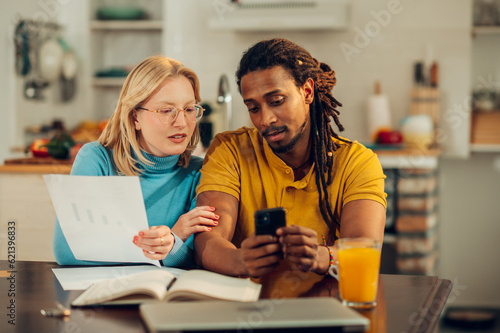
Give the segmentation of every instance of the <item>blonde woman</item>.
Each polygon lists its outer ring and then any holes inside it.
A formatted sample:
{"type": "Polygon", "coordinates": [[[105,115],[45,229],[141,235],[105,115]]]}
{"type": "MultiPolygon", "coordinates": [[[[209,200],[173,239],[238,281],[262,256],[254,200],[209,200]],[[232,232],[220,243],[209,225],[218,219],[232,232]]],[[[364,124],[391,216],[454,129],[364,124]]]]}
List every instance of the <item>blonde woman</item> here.
{"type": "MultiPolygon", "coordinates": [[[[150,229],[141,231],[130,241],[142,249],[145,256],[151,259],[161,260],[165,266],[188,267],[193,265],[192,248],[194,233],[207,232],[217,225],[218,216],[214,212],[214,207],[204,206],[195,208],[196,188],[199,182],[202,159],[190,155],[199,141],[197,122],[202,116],[203,108],[197,104],[200,100],[198,79],[195,73],[175,60],[161,56],[154,56],[143,61],[132,70],[126,79],[115,111],[98,141],[84,145],[79,152],[72,167],[71,175],[115,176],[113,175],[139,175],[150,229]]],[[[57,262],[61,265],[90,265],[103,263],[76,260],[68,245],[56,218],[54,237],[54,251],[57,262]]]]}

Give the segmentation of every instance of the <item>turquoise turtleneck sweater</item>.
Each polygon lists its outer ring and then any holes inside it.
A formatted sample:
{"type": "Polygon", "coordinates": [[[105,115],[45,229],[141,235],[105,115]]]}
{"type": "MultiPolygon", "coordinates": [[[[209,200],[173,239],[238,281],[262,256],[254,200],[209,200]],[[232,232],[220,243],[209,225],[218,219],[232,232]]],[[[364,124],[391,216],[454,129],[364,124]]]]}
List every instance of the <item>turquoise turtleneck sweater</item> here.
{"type": "MultiPolygon", "coordinates": [[[[149,166],[139,162],[140,167],[145,171],[140,175],[140,180],[149,226],[165,225],[171,228],[177,221],[180,216],[195,207],[196,190],[200,177],[199,169],[201,168],[203,160],[198,157],[192,156],[189,164],[186,168],[177,165],[179,155],[163,157],[158,157],[143,152],[145,157],[154,164],[149,166]]],[[[112,151],[103,147],[98,141],[83,145],[75,159],[70,175],[111,176],[118,175],[113,163],[112,151]]],[[[62,231],[57,218],[56,218],[54,231],[53,248],[57,263],[61,265],[101,265],[106,263],[77,260],[70,249],[62,231]]],[[[193,250],[193,235],[184,242],[174,234],[175,242],[173,248],[163,261],[163,265],[174,267],[194,267],[193,250]]],[[[93,240],[89,240],[90,245],[93,240]]]]}

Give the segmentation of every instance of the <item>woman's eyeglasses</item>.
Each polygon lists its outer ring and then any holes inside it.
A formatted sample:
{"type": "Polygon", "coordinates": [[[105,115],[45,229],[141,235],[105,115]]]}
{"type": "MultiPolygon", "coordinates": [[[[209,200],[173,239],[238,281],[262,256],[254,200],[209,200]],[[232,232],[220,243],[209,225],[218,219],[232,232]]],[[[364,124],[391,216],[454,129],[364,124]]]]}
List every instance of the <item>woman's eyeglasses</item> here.
{"type": "Polygon", "coordinates": [[[180,112],[180,111],[184,111],[185,116],[187,120],[192,122],[196,122],[202,118],[204,109],[201,105],[196,104],[182,109],[178,109],[172,106],[164,107],[158,110],[154,110],[138,107],[136,108],[143,110],[156,113],[158,116],[160,121],[166,124],[174,123],[180,112]]]}

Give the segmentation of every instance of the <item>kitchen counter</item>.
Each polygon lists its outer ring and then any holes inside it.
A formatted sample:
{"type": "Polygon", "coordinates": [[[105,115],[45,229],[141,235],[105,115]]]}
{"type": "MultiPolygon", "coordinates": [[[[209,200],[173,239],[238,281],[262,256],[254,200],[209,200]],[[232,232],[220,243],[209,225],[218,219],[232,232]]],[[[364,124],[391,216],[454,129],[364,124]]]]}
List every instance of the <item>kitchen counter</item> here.
{"type": "Polygon", "coordinates": [[[69,174],[71,170],[72,164],[72,160],[61,160],[50,158],[51,157],[44,158],[28,157],[30,158],[25,158],[5,160],[5,164],[0,166],[0,173],[20,173],[27,174],[25,173],[46,174],[69,174]]]}
{"type": "Polygon", "coordinates": [[[426,150],[418,149],[372,149],[377,155],[381,164],[384,169],[388,169],[392,168],[399,169],[403,168],[410,169],[417,168],[422,169],[433,169],[437,168],[439,158],[442,153],[442,149],[430,149],[426,150]]]}
{"type": "Polygon", "coordinates": [[[69,174],[71,170],[72,165],[51,165],[48,164],[44,165],[6,165],[0,166],[0,173],[21,173],[26,174],[26,173],[49,174],[69,174]]]}
{"type": "MultiPolygon", "coordinates": [[[[381,163],[384,168],[436,168],[438,159],[442,152],[440,149],[418,150],[420,149],[372,149],[378,156],[381,163]]],[[[59,160],[51,158],[34,158],[27,158],[6,160],[4,165],[0,165],[0,173],[30,173],[47,174],[51,173],[64,174],[69,174],[71,170],[72,164],[72,160],[59,160]]]]}
{"type": "Polygon", "coordinates": [[[407,156],[430,156],[437,157],[441,155],[443,150],[435,148],[426,150],[418,149],[405,148],[401,149],[378,149],[374,148],[376,149],[372,149],[377,155],[388,156],[400,155],[407,156]]]}

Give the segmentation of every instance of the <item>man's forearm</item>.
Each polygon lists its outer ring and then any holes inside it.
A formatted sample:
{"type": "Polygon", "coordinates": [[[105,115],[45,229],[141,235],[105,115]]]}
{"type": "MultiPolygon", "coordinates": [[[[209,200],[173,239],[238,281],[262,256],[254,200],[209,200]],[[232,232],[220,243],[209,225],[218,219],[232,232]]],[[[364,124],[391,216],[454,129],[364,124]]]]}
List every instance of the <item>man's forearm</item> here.
{"type": "Polygon", "coordinates": [[[195,259],[198,265],[212,271],[228,275],[237,276],[246,274],[241,258],[240,250],[233,245],[230,240],[233,236],[237,220],[239,203],[237,198],[229,194],[216,191],[209,191],[201,193],[197,197],[197,206],[209,205],[216,208],[216,212],[220,217],[218,226],[207,232],[202,232],[195,235],[194,239],[195,259]]]}
{"type": "Polygon", "coordinates": [[[240,250],[235,247],[232,243],[216,234],[212,234],[208,232],[196,234],[194,241],[196,263],[200,266],[208,270],[231,276],[238,276],[247,275],[241,260],[240,250]]]}

